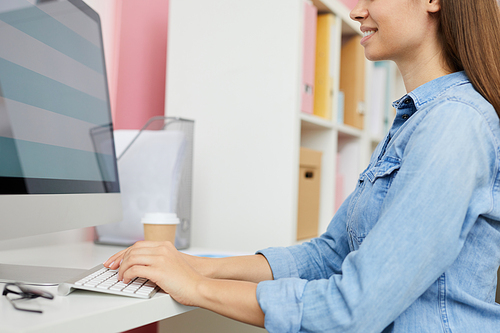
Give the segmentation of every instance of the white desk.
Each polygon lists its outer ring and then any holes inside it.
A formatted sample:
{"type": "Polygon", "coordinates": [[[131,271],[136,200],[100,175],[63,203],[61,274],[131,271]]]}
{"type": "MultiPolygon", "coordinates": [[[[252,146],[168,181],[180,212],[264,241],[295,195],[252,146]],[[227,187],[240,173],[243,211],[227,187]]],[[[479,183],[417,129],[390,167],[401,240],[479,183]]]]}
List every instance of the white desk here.
{"type": "MultiPolygon", "coordinates": [[[[164,293],[157,293],[153,298],[146,300],[82,291],[76,291],[67,296],[56,296],[54,300],[38,300],[42,306],[43,314],[31,313],[15,310],[5,297],[0,296],[0,332],[48,332],[52,333],[65,332],[119,332],[138,327],[183,313],[193,309],[182,305],[173,300],[170,296],[164,293]]],[[[68,245],[58,245],[27,249],[0,251],[0,263],[87,269],[105,261],[108,257],[122,249],[121,247],[97,245],[88,242],[68,245]]],[[[47,289],[57,295],[55,286],[47,289]]],[[[0,284],[1,291],[4,284],[0,284]]]]}

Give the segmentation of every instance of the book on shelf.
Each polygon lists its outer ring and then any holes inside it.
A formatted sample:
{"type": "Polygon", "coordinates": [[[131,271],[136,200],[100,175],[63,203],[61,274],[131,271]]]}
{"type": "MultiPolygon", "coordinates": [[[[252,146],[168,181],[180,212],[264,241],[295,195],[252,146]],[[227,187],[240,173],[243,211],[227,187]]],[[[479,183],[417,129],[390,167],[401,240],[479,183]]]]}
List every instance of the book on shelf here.
{"type": "Polygon", "coordinates": [[[344,122],[344,93],[343,91],[339,91],[338,95],[337,106],[337,123],[339,124],[343,124],[344,122]]]}
{"type": "Polygon", "coordinates": [[[383,134],[387,133],[391,126],[395,116],[395,110],[392,105],[392,97],[391,92],[395,86],[395,71],[394,73],[395,68],[390,65],[392,64],[388,61],[382,61],[378,62],[375,62],[375,66],[385,67],[387,74],[385,96],[384,115],[383,126],[384,126],[383,130],[383,134]]]}
{"type": "Polygon", "coordinates": [[[336,161],[336,165],[335,194],[334,211],[337,212],[344,200],[344,176],[340,169],[340,164],[341,154],[337,152],[336,161]]]}
{"type": "Polygon", "coordinates": [[[339,89],[344,92],[344,124],[363,130],[364,126],[365,102],[365,61],[364,50],[360,43],[361,36],[355,36],[350,39],[342,46],[341,53],[340,80],[339,89]]]}
{"type": "Polygon", "coordinates": [[[369,125],[370,135],[375,138],[379,138],[384,134],[386,126],[385,127],[386,116],[388,105],[388,91],[389,69],[386,65],[386,62],[374,62],[373,67],[370,85],[370,112],[369,125]]]}
{"type": "Polygon", "coordinates": [[[316,37],[317,13],[317,8],[309,1],[304,1],[304,17],[303,40],[303,52],[302,85],[302,91],[301,111],[309,114],[313,114],[314,94],[315,87],[314,86],[315,69],[316,37]]]}
{"type": "Polygon", "coordinates": [[[318,15],[317,22],[317,36],[316,55],[315,78],[314,103],[314,115],[327,119],[331,119],[332,111],[334,67],[334,58],[336,54],[337,37],[336,30],[336,18],[332,13],[318,15]]]}

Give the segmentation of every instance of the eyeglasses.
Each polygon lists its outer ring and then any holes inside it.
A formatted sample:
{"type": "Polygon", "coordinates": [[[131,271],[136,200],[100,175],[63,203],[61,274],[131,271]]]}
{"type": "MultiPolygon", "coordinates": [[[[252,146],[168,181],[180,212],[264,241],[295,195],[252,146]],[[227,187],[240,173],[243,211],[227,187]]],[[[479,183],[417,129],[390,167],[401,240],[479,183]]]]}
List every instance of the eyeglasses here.
{"type": "Polygon", "coordinates": [[[43,311],[35,307],[33,303],[30,303],[27,301],[41,297],[47,299],[53,299],[54,297],[51,293],[38,289],[25,285],[18,283],[7,283],[4,288],[2,295],[6,297],[15,309],[22,311],[33,312],[38,313],[42,313],[43,311]],[[9,294],[14,294],[20,296],[13,298],[6,296],[9,294]]]}

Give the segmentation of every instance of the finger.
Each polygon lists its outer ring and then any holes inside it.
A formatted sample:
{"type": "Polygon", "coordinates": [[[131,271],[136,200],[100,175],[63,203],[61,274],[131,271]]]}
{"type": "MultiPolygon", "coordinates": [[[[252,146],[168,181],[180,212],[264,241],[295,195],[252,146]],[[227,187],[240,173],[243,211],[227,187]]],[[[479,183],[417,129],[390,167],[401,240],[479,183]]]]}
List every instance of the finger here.
{"type": "Polygon", "coordinates": [[[123,258],[128,251],[133,248],[135,249],[138,248],[145,248],[158,246],[162,243],[160,242],[139,241],[134,244],[134,245],[115,254],[103,263],[104,266],[109,268],[112,269],[117,269],[120,265],[123,258]]]}
{"type": "Polygon", "coordinates": [[[123,256],[127,250],[128,249],[125,249],[115,254],[108,259],[103,263],[104,266],[109,268],[114,269],[118,268],[120,265],[120,263],[123,258],[123,256]]]}
{"type": "Polygon", "coordinates": [[[113,260],[109,266],[106,266],[110,269],[115,270],[119,269],[120,266],[123,260],[123,256],[118,256],[120,257],[115,258],[115,260],[113,260]]]}
{"type": "Polygon", "coordinates": [[[148,279],[151,281],[156,283],[155,271],[151,266],[141,265],[135,265],[130,267],[124,272],[123,279],[123,283],[127,284],[135,278],[140,277],[148,279]]]}
{"type": "MultiPolygon", "coordinates": [[[[129,269],[135,266],[151,266],[155,264],[158,258],[159,257],[150,251],[131,251],[131,253],[127,254],[119,268],[118,276],[118,280],[121,280],[126,283],[130,280],[124,281],[124,277],[130,275],[126,275],[129,269]],[[141,252],[143,253],[136,253],[141,252]]],[[[130,278],[138,277],[134,276],[130,278]]]]}

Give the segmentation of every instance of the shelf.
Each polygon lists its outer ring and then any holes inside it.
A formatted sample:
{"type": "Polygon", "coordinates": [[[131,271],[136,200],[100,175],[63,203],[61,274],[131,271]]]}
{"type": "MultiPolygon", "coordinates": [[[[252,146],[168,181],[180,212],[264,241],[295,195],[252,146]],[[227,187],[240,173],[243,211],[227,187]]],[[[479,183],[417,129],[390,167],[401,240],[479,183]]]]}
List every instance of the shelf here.
{"type": "MultiPolygon", "coordinates": [[[[343,124],[335,124],[331,121],[317,116],[301,112],[300,114],[301,124],[302,129],[310,130],[333,129],[337,129],[339,137],[350,138],[361,138],[363,131],[354,127],[343,124]]],[[[372,141],[380,141],[382,138],[373,138],[372,141]]]]}
{"type": "Polygon", "coordinates": [[[343,3],[338,0],[312,0],[313,4],[318,8],[318,13],[333,13],[337,15],[342,21],[342,28],[343,32],[348,32],[347,35],[354,34],[361,34],[359,27],[361,25],[357,22],[353,21],[350,17],[350,11],[343,3]]]}
{"type": "Polygon", "coordinates": [[[301,128],[304,129],[312,130],[325,129],[333,129],[334,125],[333,125],[332,121],[313,115],[301,112],[300,114],[301,124],[301,128]]]}
{"type": "Polygon", "coordinates": [[[338,124],[335,126],[338,132],[339,136],[339,137],[348,138],[361,138],[363,132],[359,129],[343,124],[338,124]]]}
{"type": "Polygon", "coordinates": [[[298,207],[300,146],[322,152],[319,233],[324,233],[335,212],[336,192],[336,169],[343,170],[345,192],[339,197],[344,200],[347,193],[355,186],[360,172],[365,168],[375,141],[366,126],[363,130],[337,122],[341,44],[351,36],[360,34],[359,23],[350,19],[348,8],[339,0],[311,0],[321,13],[333,13],[335,17],[331,73],[333,97],[330,120],[301,112],[301,103],[303,55],[304,0],[242,1],[170,0],[170,7],[166,113],[196,121],[194,178],[193,183],[193,221],[200,221],[192,231],[192,245],[222,250],[245,252],[270,246],[288,246],[296,243],[296,226],[298,207]],[[221,178],[221,161],[224,162],[224,174],[221,178]]]}

